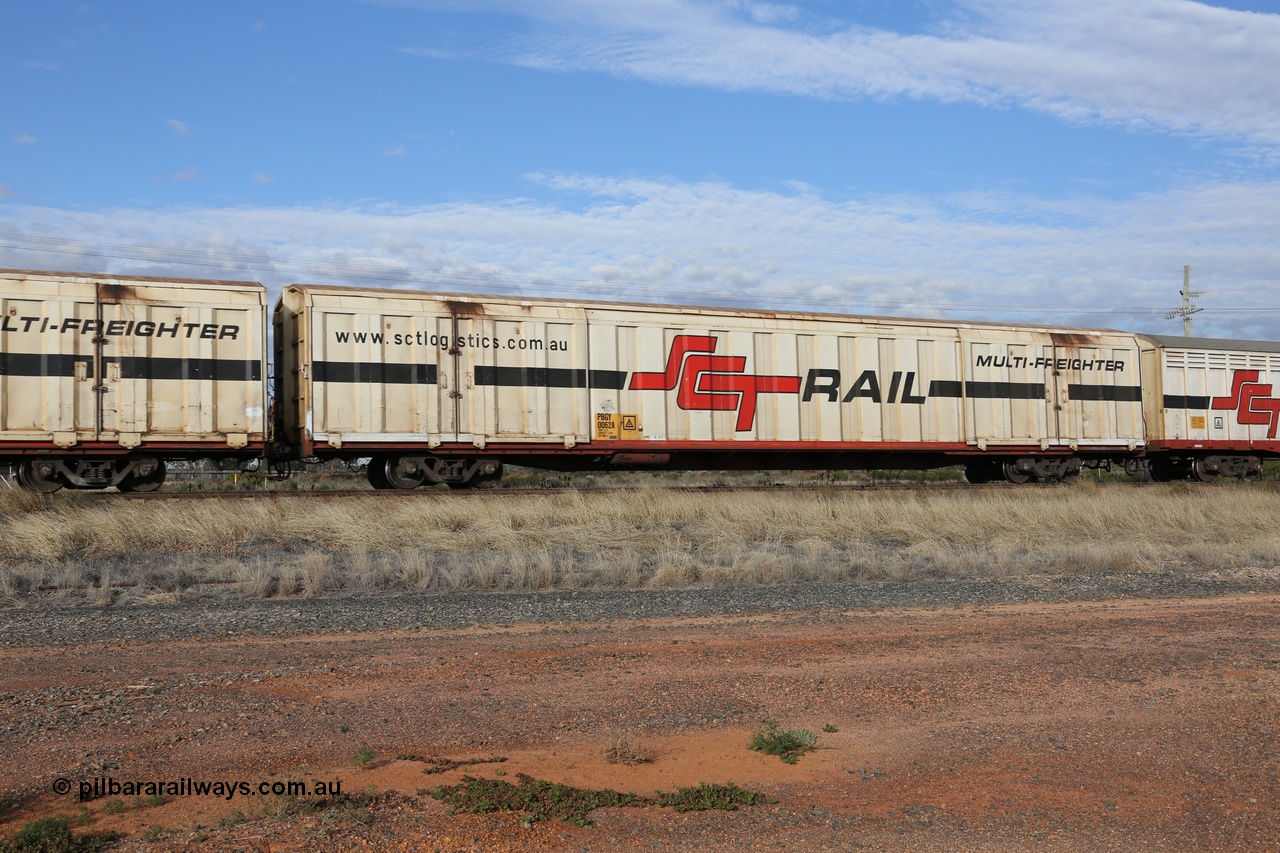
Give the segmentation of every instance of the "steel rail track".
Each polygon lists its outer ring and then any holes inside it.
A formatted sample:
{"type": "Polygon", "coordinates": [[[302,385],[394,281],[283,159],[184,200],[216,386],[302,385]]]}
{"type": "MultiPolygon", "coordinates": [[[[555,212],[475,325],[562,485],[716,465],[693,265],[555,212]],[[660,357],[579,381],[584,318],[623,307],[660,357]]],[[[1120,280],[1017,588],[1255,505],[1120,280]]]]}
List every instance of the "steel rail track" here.
{"type": "MultiPolygon", "coordinates": [[[[476,499],[581,493],[604,494],[608,493],[631,494],[647,489],[691,494],[774,493],[859,493],[897,491],[975,491],[1035,488],[1031,486],[1000,483],[975,485],[963,482],[944,483],[864,483],[733,485],[609,486],[523,487],[460,490],[425,488],[410,490],[340,489],[314,490],[163,491],[122,493],[104,492],[91,493],[93,498],[104,500],[182,500],[278,498],[288,499],[317,498],[327,499],[361,497],[380,499],[397,497],[423,499],[476,499]]],[[[1130,487],[1147,487],[1155,484],[1139,481],[1121,484],[1130,487]]],[[[1042,487],[1063,486],[1059,483],[1037,484],[1042,487]]]]}

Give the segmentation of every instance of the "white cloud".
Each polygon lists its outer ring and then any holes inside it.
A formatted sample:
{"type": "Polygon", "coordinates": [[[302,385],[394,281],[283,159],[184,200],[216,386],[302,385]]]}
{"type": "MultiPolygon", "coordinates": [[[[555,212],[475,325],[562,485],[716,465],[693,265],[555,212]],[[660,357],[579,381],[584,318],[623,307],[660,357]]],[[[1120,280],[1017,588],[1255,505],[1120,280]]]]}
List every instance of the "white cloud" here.
{"type": "Polygon", "coordinates": [[[26,69],[32,70],[55,71],[59,70],[59,64],[33,60],[29,60],[22,63],[22,67],[26,69]]]}
{"type": "Polygon", "coordinates": [[[36,137],[29,134],[24,133],[18,135],[13,138],[13,143],[20,145],[34,145],[37,141],[36,137]]]}
{"type": "Polygon", "coordinates": [[[200,177],[200,171],[196,168],[192,167],[171,175],[170,180],[180,182],[198,180],[200,177]]]}
{"type": "Polygon", "coordinates": [[[94,213],[14,205],[0,206],[0,233],[58,236],[58,241],[7,238],[0,252],[0,266],[67,268],[67,252],[80,268],[101,268],[104,243],[119,255],[110,271],[255,279],[278,286],[297,280],[649,301],[726,304],[913,316],[944,316],[1180,333],[1180,323],[1161,321],[1159,315],[1178,306],[1182,264],[1192,264],[1195,289],[1206,290],[1195,331],[1224,337],[1280,339],[1280,183],[1205,185],[1113,202],[1092,198],[1052,202],[1010,194],[978,193],[932,197],[909,194],[830,200],[803,188],[791,193],[752,192],[724,186],[554,175],[535,179],[562,200],[554,205],[522,199],[401,207],[119,209],[94,213]]]}
{"type": "Polygon", "coordinates": [[[13,194],[13,189],[11,184],[4,183],[6,184],[0,184],[0,199],[10,198],[13,194]]]}
{"type": "Polygon", "coordinates": [[[169,118],[166,123],[176,134],[182,136],[195,134],[196,129],[187,123],[180,120],[169,118]]]}
{"type": "Polygon", "coordinates": [[[270,177],[263,172],[259,171],[254,173],[254,179],[257,183],[264,184],[271,184],[276,182],[276,179],[270,177]]]}
{"type": "MultiPolygon", "coordinates": [[[[622,0],[606,3],[571,0],[533,4],[491,0],[460,8],[525,16],[534,26],[532,35],[519,35],[486,54],[490,59],[554,71],[593,71],[669,84],[776,93],[832,100],[911,98],[1037,109],[1069,121],[1101,122],[1187,134],[1240,139],[1272,146],[1280,142],[1280,15],[1237,11],[1185,0],[1077,0],[1071,3],[1028,3],[1023,0],[953,0],[950,14],[936,18],[926,32],[909,34],[811,19],[792,6],[735,0],[622,0]]],[[[439,8],[440,2],[396,4],[439,8]]],[[[425,46],[422,52],[442,56],[437,46],[425,46]]]]}
{"type": "Polygon", "coordinates": [[[403,143],[401,143],[392,148],[388,149],[383,152],[383,156],[407,156],[407,151],[403,143]]]}

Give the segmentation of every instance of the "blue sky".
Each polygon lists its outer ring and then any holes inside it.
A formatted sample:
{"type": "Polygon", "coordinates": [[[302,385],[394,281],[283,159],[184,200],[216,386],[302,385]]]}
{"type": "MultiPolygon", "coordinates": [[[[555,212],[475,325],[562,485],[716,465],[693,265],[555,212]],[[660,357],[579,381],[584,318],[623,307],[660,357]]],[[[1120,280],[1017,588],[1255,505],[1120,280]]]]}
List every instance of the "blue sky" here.
{"type": "Polygon", "coordinates": [[[1178,305],[1182,265],[1193,266],[1197,334],[1280,340],[1280,3],[1099,0],[1040,5],[1019,0],[861,0],[764,3],[745,0],[369,0],[362,2],[95,3],[19,0],[0,7],[6,49],[0,67],[0,266],[259,280],[273,287],[305,281],[1053,323],[1181,333],[1181,323],[1161,316],[1178,305]]]}

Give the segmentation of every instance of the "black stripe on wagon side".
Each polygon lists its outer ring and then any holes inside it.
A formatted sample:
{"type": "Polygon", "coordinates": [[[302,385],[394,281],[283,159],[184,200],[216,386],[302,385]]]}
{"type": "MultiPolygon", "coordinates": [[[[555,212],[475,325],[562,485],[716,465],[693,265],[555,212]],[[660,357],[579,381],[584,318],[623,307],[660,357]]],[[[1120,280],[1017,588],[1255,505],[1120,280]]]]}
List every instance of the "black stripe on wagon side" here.
{"type": "Polygon", "coordinates": [[[474,370],[474,380],[477,385],[511,387],[582,388],[588,387],[615,390],[625,388],[626,371],[600,370],[588,370],[579,368],[509,367],[477,365],[474,370]]]}
{"type": "Polygon", "coordinates": [[[963,398],[963,383],[959,380],[931,380],[927,396],[931,398],[963,398]]]}
{"type": "Polygon", "coordinates": [[[92,375],[92,358],[88,356],[76,356],[68,354],[9,353],[0,353],[0,375],[39,377],[70,377],[75,375],[75,362],[80,361],[87,363],[88,377],[92,375]]]}
{"type": "Polygon", "coordinates": [[[1206,410],[1210,407],[1211,398],[1207,396],[1165,395],[1163,402],[1164,409],[1183,409],[1206,410]]]}
{"type": "Polygon", "coordinates": [[[964,393],[967,398],[974,399],[1022,399],[1033,400],[1046,399],[1046,387],[1041,383],[1023,383],[986,381],[980,382],[970,381],[965,383],[964,393]]]}
{"type": "Polygon", "coordinates": [[[1068,384],[1068,396],[1070,400],[1089,401],[1111,401],[1142,402],[1141,386],[1121,386],[1068,384]]]}
{"type": "Polygon", "coordinates": [[[628,374],[626,371],[608,370],[590,370],[589,375],[589,387],[604,390],[621,390],[626,387],[628,374]]]}
{"type": "Polygon", "coordinates": [[[107,363],[119,363],[122,379],[196,380],[231,381],[260,381],[262,374],[261,360],[160,357],[107,357],[107,363]]]}
{"type": "MultiPolygon", "coordinates": [[[[217,381],[260,381],[262,373],[261,360],[205,359],[191,359],[159,357],[106,357],[106,363],[120,365],[120,379],[212,380],[217,381]]],[[[79,362],[85,363],[85,379],[94,378],[92,357],[83,355],[55,354],[0,353],[0,375],[39,377],[71,377],[75,375],[75,365],[79,362]]]]}
{"type": "Polygon", "coordinates": [[[313,380],[317,382],[380,384],[438,384],[438,366],[434,364],[403,364],[372,362],[346,362],[318,361],[313,364],[313,380]]]}

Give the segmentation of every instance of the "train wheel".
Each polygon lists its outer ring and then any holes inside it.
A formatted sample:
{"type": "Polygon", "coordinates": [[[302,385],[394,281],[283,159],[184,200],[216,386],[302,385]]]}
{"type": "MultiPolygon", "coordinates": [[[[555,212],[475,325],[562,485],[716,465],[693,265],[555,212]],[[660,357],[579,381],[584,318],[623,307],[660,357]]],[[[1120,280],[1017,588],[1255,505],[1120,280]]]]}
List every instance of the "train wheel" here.
{"type": "Polygon", "coordinates": [[[393,488],[404,490],[412,490],[422,485],[426,478],[426,474],[418,460],[411,457],[390,457],[385,463],[384,472],[387,483],[393,488]]]}
{"type": "Polygon", "coordinates": [[[480,464],[472,480],[473,486],[478,489],[494,489],[503,476],[504,470],[501,461],[485,461],[480,464]]]}
{"type": "Polygon", "coordinates": [[[988,460],[977,460],[966,463],[964,471],[966,479],[970,484],[987,484],[993,481],[995,473],[992,463],[988,460]]]}
{"type": "Polygon", "coordinates": [[[166,468],[163,461],[158,459],[146,459],[138,462],[133,472],[116,487],[123,492],[149,492],[157,490],[163,483],[166,477],[166,468]]]}
{"type": "Polygon", "coordinates": [[[386,477],[386,471],[387,457],[383,456],[373,456],[368,464],[366,471],[367,478],[371,486],[376,490],[387,490],[393,488],[386,477]]]}
{"type": "Polygon", "coordinates": [[[1167,461],[1163,459],[1154,458],[1148,461],[1147,468],[1149,474],[1152,481],[1157,482],[1170,482],[1176,479],[1180,479],[1179,475],[1167,461]]]}
{"type": "Polygon", "coordinates": [[[1006,460],[1001,467],[1001,473],[1004,479],[1011,483],[1019,485],[1029,483],[1033,475],[1029,472],[1018,469],[1016,460],[1006,460]]]}
{"type": "Polygon", "coordinates": [[[66,483],[58,472],[56,463],[51,460],[37,460],[23,461],[18,468],[17,478],[20,485],[31,491],[49,494],[61,490],[66,483]]]}
{"type": "Polygon", "coordinates": [[[1191,479],[1195,481],[1204,483],[1213,482],[1217,479],[1217,472],[1209,470],[1204,459],[1196,459],[1191,466],[1191,479]]]}

